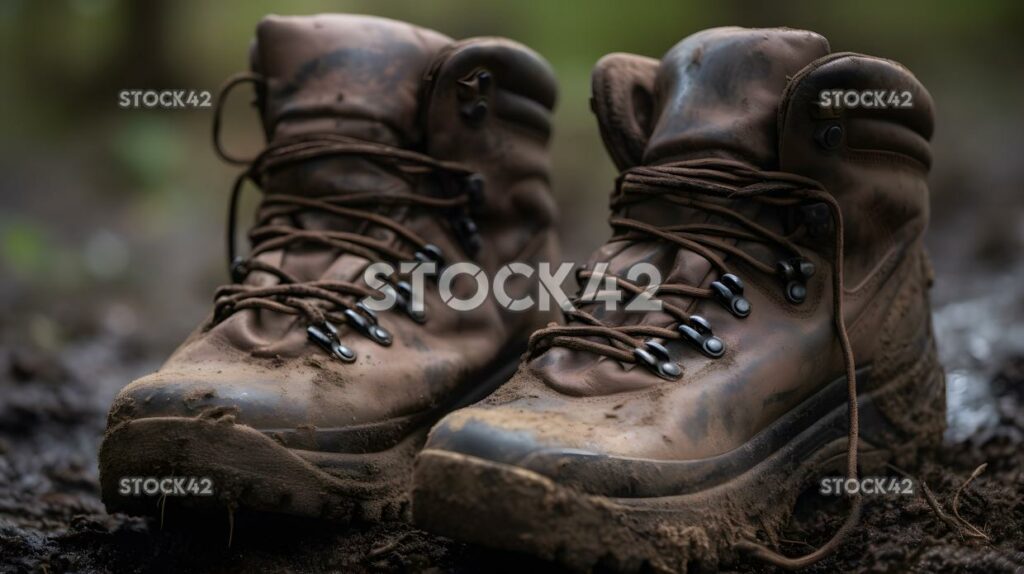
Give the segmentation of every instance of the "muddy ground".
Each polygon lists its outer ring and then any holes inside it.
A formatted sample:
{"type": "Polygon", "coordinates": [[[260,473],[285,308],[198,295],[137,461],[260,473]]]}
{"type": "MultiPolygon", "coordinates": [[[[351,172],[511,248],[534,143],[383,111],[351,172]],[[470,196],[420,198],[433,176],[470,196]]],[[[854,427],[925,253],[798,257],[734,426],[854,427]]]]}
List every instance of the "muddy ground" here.
{"type": "MultiPolygon", "coordinates": [[[[229,513],[187,520],[175,515],[173,503],[167,506],[164,522],[106,514],[99,497],[95,456],[109,396],[129,377],[153,368],[145,351],[108,334],[98,333],[86,343],[70,346],[60,355],[15,346],[0,355],[0,535],[0,570],[58,572],[204,571],[209,572],[292,571],[417,571],[450,572],[553,570],[526,557],[498,553],[432,536],[402,524],[340,526],[239,514],[234,517],[234,532],[229,531],[229,513]]],[[[989,384],[990,401],[982,423],[955,419],[946,445],[918,472],[947,516],[952,513],[952,498],[974,469],[985,462],[989,466],[962,494],[958,508],[963,518],[983,532],[987,540],[955,530],[920,496],[869,497],[861,527],[837,554],[816,566],[812,571],[857,570],[880,572],[920,571],[1017,572],[1024,570],[1024,355],[1007,358],[989,384]],[[957,430],[966,436],[953,438],[957,430]]],[[[788,552],[798,553],[827,539],[842,519],[842,512],[822,499],[805,499],[785,538],[788,552]]],[[[740,571],[760,571],[760,564],[740,564],[740,571]]]]}
{"type": "MultiPolygon", "coordinates": [[[[331,571],[346,572],[554,572],[554,568],[526,557],[500,553],[435,537],[402,524],[344,526],[235,514],[231,530],[229,512],[193,519],[176,513],[173,502],[167,504],[163,523],[106,513],[100,500],[96,454],[110,401],[118,389],[137,376],[153,371],[176,341],[175,329],[151,327],[170,324],[170,314],[157,321],[127,320],[122,306],[83,305],[75,299],[51,298],[46,310],[61,318],[62,339],[47,347],[22,336],[25,325],[45,342],[46,324],[18,318],[16,308],[0,318],[0,571],[75,572],[253,572],[331,571]]],[[[915,474],[934,493],[935,505],[928,504],[917,487],[914,496],[868,497],[861,525],[839,551],[809,571],[932,572],[1024,572],[1024,264],[1015,248],[996,250],[979,263],[978,249],[961,240],[955,218],[930,236],[938,279],[933,293],[937,339],[948,379],[949,425],[944,446],[915,474]],[[978,466],[987,463],[987,469],[960,494],[959,513],[985,537],[952,527],[953,496],[978,466]]],[[[785,536],[784,552],[798,555],[827,540],[846,515],[834,498],[806,497],[785,536]]],[[[765,571],[760,563],[743,563],[739,571],[765,571]]]]}

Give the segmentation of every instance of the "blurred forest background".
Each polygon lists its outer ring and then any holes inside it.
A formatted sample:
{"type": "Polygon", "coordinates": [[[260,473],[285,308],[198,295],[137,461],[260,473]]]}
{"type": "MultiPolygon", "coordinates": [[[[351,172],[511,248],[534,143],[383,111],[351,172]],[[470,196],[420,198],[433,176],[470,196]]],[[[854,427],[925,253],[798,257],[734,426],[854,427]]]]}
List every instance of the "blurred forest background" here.
{"type": "MultiPolygon", "coordinates": [[[[562,82],[553,142],[554,189],[563,214],[563,235],[568,257],[578,259],[606,237],[607,196],[616,172],[604,152],[588,105],[590,69],[607,52],[624,51],[659,57],[683,36],[716,25],[785,26],[811,29],[828,36],[834,50],[862,52],[898,60],[913,70],[934,95],[938,111],[933,180],[933,225],[929,239],[938,272],[936,319],[951,372],[951,394],[987,378],[999,360],[1024,348],[1021,322],[1024,228],[1024,6],[1019,2],[756,2],[466,1],[254,1],[0,0],[0,59],[4,76],[0,97],[0,341],[4,348],[28,348],[63,356],[96,377],[98,405],[140,371],[154,368],[208,311],[213,289],[226,278],[223,236],[228,190],[237,169],[217,161],[209,143],[211,110],[124,110],[117,106],[117,92],[127,88],[216,90],[223,78],[247,66],[247,51],[257,21],[266,13],[360,12],[402,19],[457,37],[503,34],[531,46],[550,60],[562,82]]],[[[260,138],[255,117],[239,97],[228,112],[229,148],[256,150],[260,138]]]]}

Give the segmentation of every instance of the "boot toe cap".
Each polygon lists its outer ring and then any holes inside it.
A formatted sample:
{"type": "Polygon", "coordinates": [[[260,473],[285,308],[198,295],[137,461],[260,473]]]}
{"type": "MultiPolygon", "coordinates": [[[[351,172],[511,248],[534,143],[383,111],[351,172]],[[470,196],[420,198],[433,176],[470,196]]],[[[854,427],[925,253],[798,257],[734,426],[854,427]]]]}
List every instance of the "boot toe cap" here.
{"type": "Polygon", "coordinates": [[[113,402],[108,418],[108,427],[126,421],[158,417],[233,416],[237,422],[262,430],[271,428],[294,427],[310,423],[310,406],[299,399],[300,393],[283,393],[280,381],[260,378],[257,373],[244,373],[223,369],[213,369],[208,372],[169,369],[160,371],[136,380],[121,390],[113,402]]]}
{"type": "Polygon", "coordinates": [[[602,453],[579,439],[584,433],[574,433],[572,423],[556,415],[509,409],[468,408],[453,413],[444,418],[433,428],[424,449],[457,454],[535,472],[564,485],[570,485],[585,491],[604,494],[615,491],[617,487],[606,483],[611,476],[607,473],[597,474],[588,471],[600,461],[610,461],[616,458],[602,453]],[[537,424],[542,418],[545,424],[537,424]]]}

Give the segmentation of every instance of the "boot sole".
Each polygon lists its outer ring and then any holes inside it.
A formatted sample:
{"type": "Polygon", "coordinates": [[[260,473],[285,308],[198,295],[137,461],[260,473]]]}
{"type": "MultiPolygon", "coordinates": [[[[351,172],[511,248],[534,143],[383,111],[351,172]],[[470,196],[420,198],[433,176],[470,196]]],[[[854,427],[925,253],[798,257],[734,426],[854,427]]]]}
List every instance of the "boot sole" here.
{"type": "Polygon", "coordinates": [[[217,509],[239,509],[325,519],[339,522],[397,520],[409,519],[408,493],[414,457],[422,447],[432,423],[448,412],[480,400],[511,376],[518,364],[518,359],[503,364],[482,384],[456,400],[388,450],[365,453],[334,453],[287,448],[260,430],[236,422],[230,414],[217,413],[192,417],[152,417],[126,421],[107,430],[99,454],[101,494],[108,511],[139,515],[160,515],[168,503],[187,511],[204,512],[217,509]],[[125,480],[182,476],[210,489],[208,493],[188,492],[182,496],[138,493],[125,480]]]}
{"type": "MultiPolygon", "coordinates": [[[[502,549],[528,553],[579,571],[682,572],[704,569],[714,570],[739,558],[733,544],[743,540],[777,540],[801,493],[825,476],[845,476],[847,411],[845,403],[833,409],[764,460],[726,482],[689,494],[648,498],[614,498],[583,493],[533,471],[447,451],[426,449],[417,458],[413,482],[413,513],[416,524],[438,534],[502,549]]],[[[944,376],[930,345],[917,362],[859,397],[861,420],[860,464],[864,474],[883,473],[887,461],[912,467],[918,450],[939,444],[944,426],[944,386],[944,376]]]]}

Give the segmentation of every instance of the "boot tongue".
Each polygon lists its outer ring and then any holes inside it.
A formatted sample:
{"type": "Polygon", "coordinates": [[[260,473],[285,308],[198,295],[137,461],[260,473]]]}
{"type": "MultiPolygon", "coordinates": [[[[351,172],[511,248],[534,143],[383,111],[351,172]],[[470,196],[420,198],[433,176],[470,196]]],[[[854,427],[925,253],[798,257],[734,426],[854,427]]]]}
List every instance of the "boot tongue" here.
{"type": "MultiPolygon", "coordinates": [[[[777,169],[777,114],[788,80],[811,62],[828,54],[829,48],[826,38],[812,32],[787,29],[752,29],[725,27],[703,31],[686,38],[673,47],[663,58],[654,81],[653,129],[644,149],[643,163],[649,165],[696,159],[721,158],[742,161],[765,170],[777,169]]],[[[648,202],[629,208],[625,215],[656,225],[720,222],[701,210],[648,202]]],[[[748,213],[750,206],[727,204],[748,213]]]]}
{"type": "Polygon", "coordinates": [[[664,56],[656,78],[654,127],[644,153],[644,164],[656,164],[679,160],[703,158],[724,158],[745,161],[763,169],[774,169],[778,164],[776,119],[781,98],[789,79],[809,63],[829,53],[827,39],[811,32],[786,29],[747,29],[730,27],[712,29],[695,34],[681,41],[664,56]]]}
{"type": "MultiPolygon", "coordinates": [[[[789,78],[811,62],[830,53],[826,39],[811,32],[783,29],[746,29],[730,27],[707,30],[683,39],[664,56],[654,82],[653,128],[644,148],[642,164],[651,165],[693,159],[720,158],[744,161],[764,170],[778,167],[776,117],[789,78]]],[[[611,241],[596,252],[588,263],[592,267],[599,261],[608,262],[609,272],[622,278],[637,261],[651,263],[662,271],[662,283],[677,283],[695,286],[705,284],[712,270],[708,260],[693,251],[660,241],[611,241]]],[[[556,349],[558,373],[541,365],[538,372],[556,388],[586,387],[585,393],[596,387],[623,391],[621,367],[585,352],[556,349]],[[570,384],[565,372],[587,372],[586,379],[570,384]],[[602,363],[592,373],[585,370],[595,362],[602,363]]],[[[659,226],[687,223],[732,224],[729,220],[700,210],[657,202],[645,202],[625,208],[621,215],[659,226]]],[[[607,312],[599,305],[587,309],[600,319],[619,325],[639,323],[664,326],[674,321],[666,312],[632,313],[622,310],[607,312]]],[[[770,227],[775,227],[753,205],[725,201],[727,206],[770,227]]],[[[659,298],[687,309],[692,301],[686,297],[664,296],[659,298]]],[[[608,124],[608,117],[598,119],[608,124]]]]}
{"type": "Polygon", "coordinates": [[[263,119],[268,142],[308,133],[329,132],[402,147],[420,144],[421,136],[417,123],[420,83],[436,54],[453,40],[438,33],[403,23],[382,18],[348,15],[319,15],[303,17],[268,16],[260,22],[252,55],[252,68],[267,79],[267,89],[263,119]]]}
{"type": "MultiPolygon", "coordinates": [[[[318,134],[340,135],[406,149],[420,148],[423,138],[419,124],[421,82],[437,56],[452,40],[439,33],[388,19],[349,15],[321,15],[297,17],[268,16],[259,23],[251,55],[253,70],[267,80],[262,103],[263,124],[269,145],[298,136],[318,134]]],[[[312,158],[269,171],[262,176],[261,187],[265,193],[314,197],[370,192],[382,195],[410,189],[406,179],[370,159],[352,154],[312,158]]],[[[316,245],[299,245],[263,253],[259,258],[281,268],[303,281],[321,278],[352,280],[369,261],[361,257],[316,245]]],[[[365,234],[385,242],[393,240],[392,232],[358,218],[344,217],[316,210],[307,210],[297,214],[280,216],[271,223],[311,230],[342,231],[365,234]]],[[[361,207],[392,217],[396,208],[361,207]]],[[[265,274],[254,274],[255,280],[276,282],[275,278],[265,274]]]]}
{"type": "MultiPolygon", "coordinates": [[[[743,161],[762,169],[775,169],[778,163],[776,117],[788,80],[809,63],[828,54],[829,48],[826,38],[810,32],[785,29],[746,29],[733,27],[707,30],[686,38],[670,50],[662,60],[654,84],[654,126],[644,151],[643,163],[649,165],[692,159],[721,158],[743,161]]],[[[606,244],[589,262],[607,261],[613,274],[624,276],[631,265],[639,261],[651,262],[661,269],[663,283],[702,285],[712,270],[708,260],[693,251],[663,242],[616,241],[606,244]]],[[[622,209],[621,215],[658,226],[698,223],[736,225],[732,220],[700,209],[657,202],[642,202],[622,209]]],[[[722,204],[771,229],[781,231],[781,219],[770,213],[760,213],[758,205],[748,202],[721,200],[722,204]]],[[[664,324],[670,317],[659,313],[634,314],[619,312],[614,322],[664,324]]],[[[756,244],[744,244],[753,256],[771,256],[756,244]]],[[[683,297],[664,298],[685,308],[690,299],[683,297]]]]}

